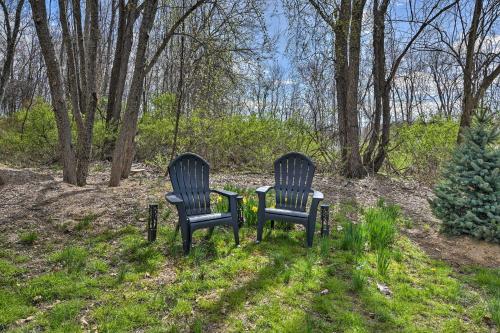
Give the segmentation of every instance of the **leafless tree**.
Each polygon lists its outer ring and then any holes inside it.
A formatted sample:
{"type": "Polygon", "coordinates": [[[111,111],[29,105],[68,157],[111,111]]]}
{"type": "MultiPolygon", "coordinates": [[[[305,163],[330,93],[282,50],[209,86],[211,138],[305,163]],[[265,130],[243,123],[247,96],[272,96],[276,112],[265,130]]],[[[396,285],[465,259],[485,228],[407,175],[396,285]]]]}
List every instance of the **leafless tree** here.
{"type": "Polygon", "coordinates": [[[348,177],[361,177],[366,173],[362,164],[360,152],[358,98],[361,33],[362,21],[366,0],[341,0],[339,6],[335,6],[334,12],[329,12],[325,5],[315,0],[309,0],[310,5],[315,9],[318,14],[332,30],[335,36],[335,73],[338,116],[339,137],[343,168],[342,173],[348,177]]]}
{"type": "Polygon", "coordinates": [[[497,37],[499,32],[498,23],[500,19],[500,2],[496,0],[475,0],[473,1],[460,1],[455,8],[446,18],[437,24],[433,25],[437,36],[433,42],[428,43],[427,49],[431,51],[438,51],[454,58],[462,72],[462,82],[463,86],[462,99],[462,111],[460,119],[460,128],[457,141],[460,142],[464,129],[470,126],[473,112],[478,106],[486,92],[500,75],[500,42],[497,37]]]}
{"type": "Polygon", "coordinates": [[[396,57],[389,69],[387,70],[385,43],[386,39],[385,25],[390,2],[390,0],[374,0],[373,3],[373,55],[374,99],[375,107],[371,125],[371,131],[369,143],[364,151],[363,158],[363,163],[370,172],[378,172],[382,166],[387,154],[387,149],[390,139],[391,115],[391,91],[394,79],[401,63],[403,59],[418,39],[426,30],[430,24],[456,4],[456,0],[443,6],[443,1],[436,1],[429,10],[424,10],[425,12],[422,19],[417,19],[417,15],[412,12],[409,23],[416,23],[418,27],[406,43],[402,50],[396,57]]]}
{"type": "Polygon", "coordinates": [[[11,9],[5,1],[6,0],[0,0],[0,6],[2,10],[3,18],[3,23],[5,31],[5,48],[3,56],[3,64],[0,73],[0,105],[4,98],[5,89],[12,70],[16,48],[20,34],[21,20],[21,16],[24,4],[24,0],[18,0],[14,7],[15,8],[13,18],[11,16],[11,9]]]}
{"type": "Polygon", "coordinates": [[[118,186],[121,179],[128,177],[135,152],[134,147],[134,141],[136,133],[143,89],[143,84],[145,76],[153,67],[177,29],[187,17],[207,0],[199,0],[190,7],[169,29],[157,49],[153,52],[153,56],[148,61],[146,52],[148,47],[149,35],[154,23],[157,9],[157,0],[144,1],[144,8],[140,27],[133,74],[127,99],[126,108],[118,138],[114,149],[112,166],[110,178],[110,186],[118,186]]]}
{"type": "Polygon", "coordinates": [[[65,182],[82,186],[86,184],[91,153],[94,118],[97,105],[96,78],[97,44],[99,38],[98,15],[98,4],[96,0],[87,0],[84,12],[85,16],[85,25],[83,25],[81,16],[82,12],[79,1],[72,1],[71,12],[74,21],[72,30],[68,19],[67,0],[59,0],[59,16],[66,55],[66,75],[65,80],[63,74],[64,68],[57,57],[48,23],[46,4],[44,0],[30,0],[32,12],[40,46],[46,66],[52,100],[52,105],[56,116],[63,169],[63,178],[65,182]],[[76,153],[73,147],[71,135],[71,126],[68,114],[67,104],[71,104],[71,110],[76,122],[78,135],[76,153]]]}

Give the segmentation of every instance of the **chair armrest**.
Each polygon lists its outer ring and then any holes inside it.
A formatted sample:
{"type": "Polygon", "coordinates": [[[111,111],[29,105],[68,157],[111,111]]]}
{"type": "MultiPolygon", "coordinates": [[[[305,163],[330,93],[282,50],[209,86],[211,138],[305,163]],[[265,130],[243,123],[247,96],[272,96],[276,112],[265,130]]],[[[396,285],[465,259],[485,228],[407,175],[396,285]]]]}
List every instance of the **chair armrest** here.
{"type": "Polygon", "coordinates": [[[324,198],[324,194],[320,192],[315,190],[310,190],[313,194],[312,200],[310,208],[309,221],[311,223],[315,223],[319,204],[324,198]]]}
{"type": "Polygon", "coordinates": [[[185,203],[183,202],[184,201],[172,192],[169,192],[165,194],[165,199],[171,204],[177,205],[185,203]]]}
{"type": "Polygon", "coordinates": [[[319,191],[313,190],[313,199],[315,199],[319,201],[324,199],[324,197],[323,193],[319,191]]]}
{"type": "Polygon", "coordinates": [[[274,188],[274,186],[264,186],[260,187],[256,189],[256,193],[261,193],[265,194],[266,193],[270,190],[274,188]]]}
{"type": "Polygon", "coordinates": [[[234,192],[229,191],[220,189],[211,189],[210,191],[226,197],[236,197],[238,194],[234,192]]]}

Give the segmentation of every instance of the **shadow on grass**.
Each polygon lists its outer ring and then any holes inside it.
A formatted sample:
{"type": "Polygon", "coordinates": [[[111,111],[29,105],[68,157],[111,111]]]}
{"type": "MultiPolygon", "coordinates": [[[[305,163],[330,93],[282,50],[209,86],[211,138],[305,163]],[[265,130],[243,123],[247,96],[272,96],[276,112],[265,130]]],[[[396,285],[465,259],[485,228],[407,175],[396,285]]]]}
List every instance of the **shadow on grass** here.
{"type": "MultiPolygon", "coordinates": [[[[201,323],[212,328],[216,328],[224,324],[230,315],[239,311],[244,311],[244,303],[251,304],[256,304],[259,292],[264,292],[274,287],[279,284],[284,284],[288,283],[290,269],[295,263],[299,259],[306,255],[304,245],[302,239],[298,240],[281,233],[274,236],[268,234],[260,244],[256,244],[253,242],[242,245],[241,250],[244,254],[243,260],[258,255],[268,257],[268,263],[262,267],[249,279],[242,278],[242,282],[235,282],[223,291],[218,300],[199,309],[194,311],[198,313],[193,322],[195,326],[201,323]]],[[[228,255],[235,250],[235,246],[230,248],[228,255]]],[[[237,271],[243,271],[240,267],[237,271]]]]}

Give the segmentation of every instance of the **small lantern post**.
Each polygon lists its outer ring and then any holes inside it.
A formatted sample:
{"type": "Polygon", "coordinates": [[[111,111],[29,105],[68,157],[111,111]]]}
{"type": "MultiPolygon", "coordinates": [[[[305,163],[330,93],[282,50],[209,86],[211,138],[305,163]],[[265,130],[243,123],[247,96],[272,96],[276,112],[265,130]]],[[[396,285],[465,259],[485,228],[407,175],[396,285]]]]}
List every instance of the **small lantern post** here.
{"type": "Polygon", "coordinates": [[[321,236],[324,237],[328,236],[330,234],[329,215],[329,205],[327,204],[323,204],[319,207],[321,207],[321,236]]]}
{"type": "Polygon", "coordinates": [[[238,222],[238,226],[240,227],[242,226],[244,222],[243,213],[243,196],[239,195],[241,196],[237,196],[237,206],[238,222]]]}
{"type": "Polygon", "coordinates": [[[157,224],[158,208],[158,204],[150,204],[149,206],[149,210],[148,231],[148,241],[153,243],[156,239],[157,231],[157,224]]]}

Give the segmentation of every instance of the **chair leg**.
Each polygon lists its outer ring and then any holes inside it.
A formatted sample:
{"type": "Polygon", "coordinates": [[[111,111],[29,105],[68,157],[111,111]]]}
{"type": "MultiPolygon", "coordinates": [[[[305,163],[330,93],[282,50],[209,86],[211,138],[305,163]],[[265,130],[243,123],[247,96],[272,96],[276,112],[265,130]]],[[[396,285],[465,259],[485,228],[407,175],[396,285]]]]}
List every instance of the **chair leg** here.
{"type": "Polygon", "coordinates": [[[180,226],[182,227],[181,230],[183,241],[183,249],[184,255],[188,255],[190,251],[191,246],[192,232],[189,225],[185,225],[187,226],[180,226]]]}
{"type": "Polygon", "coordinates": [[[212,237],[215,227],[210,227],[206,236],[207,241],[208,240],[212,237]]]}
{"type": "Polygon", "coordinates": [[[257,235],[257,243],[260,243],[262,240],[262,236],[265,219],[265,217],[261,215],[258,215],[257,235]]]}
{"type": "Polygon", "coordinates": [[[315,228],[315,221],[311,222],[309,222],[306,229],[307,245],[309,248],[312,247],[315,228]]]}
{"type": "Polygon", "coordinates": [[[235,243],[238,247],[239,243],[239,232],[238,221],[234,221],[236,222],[233,222],[233,231],[234,235],[235,243]]]}
{"type": "Polygon", "coordinates": [[[273,220],[269,221],[271,222],[271,229],[274,229],[275,227],[275,221],[273,220]]]}
{"type": "Polygon", "coordinates": [[[180,229],[180,224],[179,222],[176,226],[172,242],[174,242],[176,239],[180,229]]]}

